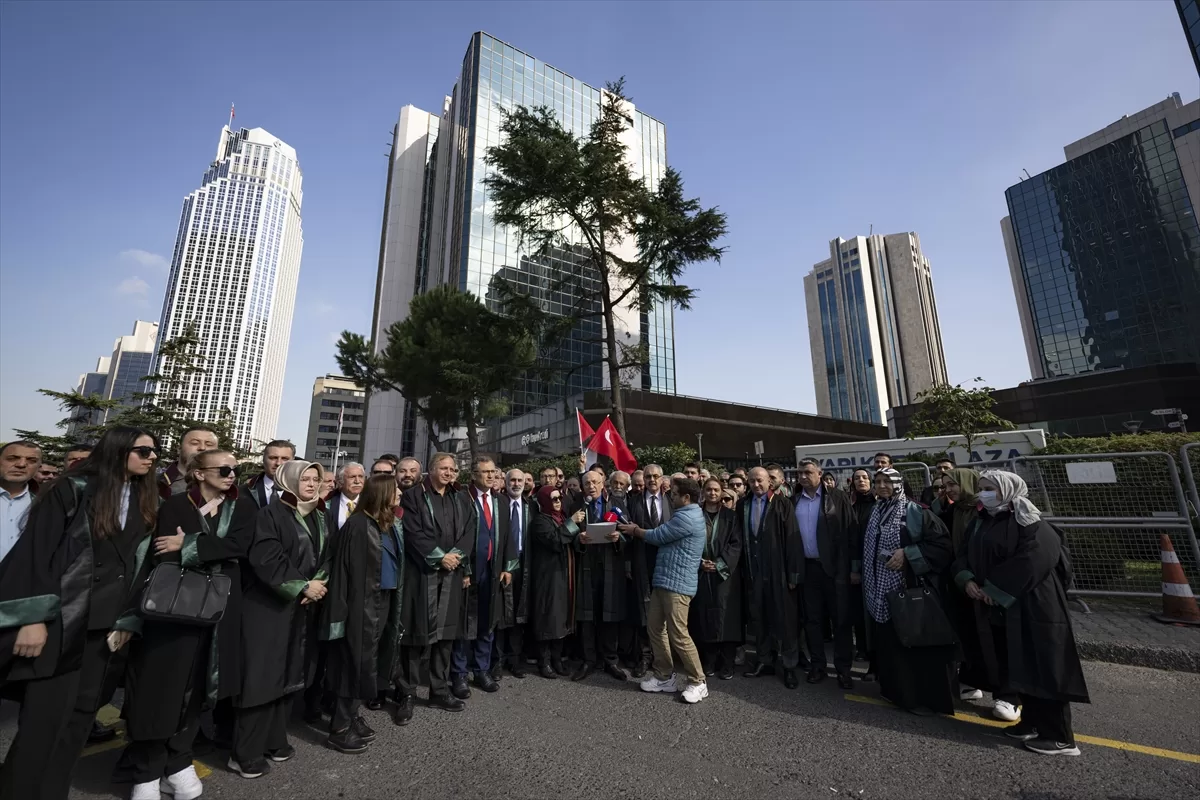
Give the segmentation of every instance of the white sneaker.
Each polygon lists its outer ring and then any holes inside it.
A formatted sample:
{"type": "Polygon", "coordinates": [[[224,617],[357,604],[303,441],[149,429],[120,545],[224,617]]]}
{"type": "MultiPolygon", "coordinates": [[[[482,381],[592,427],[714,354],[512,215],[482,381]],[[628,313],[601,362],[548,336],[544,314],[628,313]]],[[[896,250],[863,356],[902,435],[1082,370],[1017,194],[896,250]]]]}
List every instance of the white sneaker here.
{"type": "Polygon", "coordinates": [[[684,690],[682,694],[683,700],[691,705],[699,702],[708,696],[708,691],[706,683],[697,683],[695,684],[689,684],[684,690]]]}
{"type": "Polygon", "coordinates": [[[1012,722],[1019,720],[1021,715],[1019,708],[1006,701],[1000,700],[995,700],[992,715],[1001,720],[1012,722]]]}
{"type": "Polygon", "coordinates": [[[160,780],[160,790],[164,795],[172,796],[177,800],[194,800],[203,794],[203,786],[195,770],[194,765],[190,765],[184,769],[160,780]]]}
{"type": "Polygon", "coordinates": [[[960,698],[963,700],[972,700],[981,699],[983,696],[983,692],[976,688],[963,684],[960,687],[960,698]]]}
{"type": "Polygon", "coordinates": [[[652,692],[659,692],[674,693],[679,691],[676,681],[676,677],[673,673],[667,680],[659,680],[656,676],[652,675],[645,679],[640,684],[641,691],[652,692]]]}
{"type": "Polygon", "coordinates": [[[130,800],[161,800],[159,779],[147,782],[139,783],[135,785],[130,796],[130,800]]]}

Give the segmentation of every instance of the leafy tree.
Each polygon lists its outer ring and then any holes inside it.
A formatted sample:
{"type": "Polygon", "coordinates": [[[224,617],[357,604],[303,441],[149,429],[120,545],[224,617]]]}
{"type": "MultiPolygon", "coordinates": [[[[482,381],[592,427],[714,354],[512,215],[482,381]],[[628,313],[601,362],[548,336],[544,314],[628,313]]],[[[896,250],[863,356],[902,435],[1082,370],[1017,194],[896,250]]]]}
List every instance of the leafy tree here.
{"type": "Polygon", "coordinates": [[[686,444],[678,443],[664,446],[641,446],[633,448],[634,455],[640,467],[644,468],[647,464],[657,464],[662,467],[664,474],[669,476],[673,473],[682,471],[687,463],[696,461],[698,450],[686,444]]]}
{"type": "MultiPolygon", "coordinates": [[[[716,208],[703,209],[697,199],[684,197],[681,174],[668,167],[655,190],[635,175],[623,136],[632,124],[623,79],[609,84],[601,102],[601,113],[585,137],[566,130],[549,107],[520,107],[502,112],[502,143],[487,150],[484,161],[493,171],[483,180],[494,206],[493,222],[510,228],[535,261],[556,260],[560,266],[542,294],[520,308],[540,350],[554,347],[582,322],[601,320],[599,337],[581,333],[585,344],[601,345],[599,360],[607,372],[613,423],[626,439],[622,371],[648,363],[646,344],[631,345],[621,328],[620,309],[625,306],[644,314],[660,303],[687,309],[696,292],[678,282],[689,264],[720,259],[725,249],[714,244],[726,233],[726,216],[716,208]],[[550,313],[551,297],[565,301],[562,315],[550,313]],[[559,321],[545,321],[548,316],[562,316],[559,321]]],[[[509,314],[515,298],[531,296],[529,289],[516,284],[496,287],[492,287],[509,314]]]]}
{"type": "Polygon", "coordinates": [[[386,345],[377,354],[363,336],[345,330],[338,344],[337,362],[344,373],[371,391],[396,391],[415,406],[427,423],[444,429],[466,425],[471,454],[479,452],[478,421],[503,414],[507,405],[502,395],[533,362],[533,346],[527,333],[512,320],[489,310],[475,295],[442,285],[412,299],[407,318],[388,328],[386,345]]]}
{"type": "MultiPolygon", "coordinates": [[[[938,384],[923,392],[917,398],[920,406],[912,421],[910,432],[906,438],[911,439],[920,436],[940,436],[947,435],[962,436],[962,441],[951,441],[947,449],[962,445],[969,454],[983,433],[1015,429],[1013,423],[998,416],[991,410],[995,402],[990,387],[984,386],[965,388],[961,385],[938,384]]],[[[977,384],[982,383],[982,379],[977,377],[973,382],[977,384]]],[[[989,444],[993,440],[982,440],[980,444],[989,444]]]]}

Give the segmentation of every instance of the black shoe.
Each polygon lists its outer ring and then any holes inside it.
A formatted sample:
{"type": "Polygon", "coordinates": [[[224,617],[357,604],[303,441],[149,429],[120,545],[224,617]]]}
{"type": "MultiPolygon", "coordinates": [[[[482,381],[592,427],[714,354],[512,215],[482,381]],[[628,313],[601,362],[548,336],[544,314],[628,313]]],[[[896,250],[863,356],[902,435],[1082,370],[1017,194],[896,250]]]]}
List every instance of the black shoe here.
{"type": "Polygon", "coordinates": [[[644,658],[639,660],[635,667],[631,671],[631,678],[640,679],[646,675],[650,668],[650,662],[644,658]]]}
{"type": "Polygon", "coordinates": [[[1038,734],[1037,730],[1032,724],[1023,721],[1002,730],[1005,736],[1018,741],[1029,741],[1037,738],[1038,734]]]}
{"type": "Polygon", "coordinates": [[[799,680],[798,677],[798,671],[795,669],[789,669],[785,668],[784,673],[784,684],[787,689],[793,689],[797,688],[799,680]]]}
{"type": "Polygon", "coordinates": [[[413,716],[414,702],[412,696],[404,696],[399,701],[396,711],[394,712],[393,719],[394,724],[403,726],[411,722],[413,716]]]}
{"type": "Polygon", "coordinates": [[[266,757],[273,761],[279,763],[285,762],[293,757],[296,751],[292,745],[285,745],[284,747],[273,750],[267,750],[266,757]]]}
{"type": "Polygon", "coordinates": [[[342,731],[330,735],[326,742],[329,747],[345,754],[360,754],[366,751],[369,743],[356,733],[352,724],[342,731]]]}
{"type": "Polygon", "coordinates": [[[365,706],[368,710],[375,711],[381,710],[383,708],[386,701],[386,694],[380,693],[373,699],[366,702],[365,706]]]}
{"type": "Polygon", "coordinates": [[[760,662],[751,670],[744,672],[744,677],[751,678],[757,678],[767,676],[771,676],[775,674],[775,670],[773,666],[765,664],[760,662]]]}
{"type": "Polygon", "coordinates": [[[1057,755],[1076,756],[1081,755],[1076,743],[1060,742],[1038,738],[1032,740],[1026,741],[1024,745],[1027,750],[1045,755],[1057,755]]]}
{"type": "Polygon", "coordinates": [[[376,737],[376,733],[365,721],[361,716],[356,716],[351,723],[351,729],[365,742],[372,742],[376,737]]]}
{"type": "Polygon", "coordinates": [[[319,707],[310,707],[306,706],[302,717],[304,722],[310,725],[319,725],[324,722],[324,716],[319,707]]]}
{"type": "Polygon", "coordinates": [[[864,651],[860,651],[855,654],[854,660],[859,661],[868,661],[869,658],[867,653],[864,651]]]}
{"type": "Polygon", "coordinates": [[[498,691],[500,687],[489,672],[485,671],[481,671],[475,674],[475,683],[480,689],[488,693],[493,693],[498,691]]]}
{"type": "Polygon", "coordinates": [[[466,674],[454,676],[452,680],[451,692],[453,696],[460,700],[465,700],[471,697],[471,690],[468,683],[466,674]]]}
{"type": "Polygon", "coordinates": [[[270,768],[266,758],[260,758],[244,764],[231,757],[227,763],[227,767],[230,771],[235,773],[246,779],[251,779],[260,777],[268,772],[270,768]]]}
{"type": "Polygon", "coordinates": [[[450,712],[462,712],[465,708],[465,703],[460,699],[451,695],[435,695],[430,698],[428,704],[430,707],[439,709],[450,712]]]}
{"type": "Polygon", "coordinates": [[[806,681],[811,684],[819,683],[825,680],[827,676],[826,670],[821,668],[813,668],[808,671],[806,678],[806,681]]]}
{"type": "Polygon", "coordinates": [[[499,662],[495,662],[490,668],[488,672],[489,675],[494,682],[499,683],[502,678],[502,666],[499,662]]]}
{"type": "Polygon", "coordinates": [[[569,673],[561,658],[552,659],[552,667],[554,672],[559,676],[565,677],[569,675],[569,673]]]}
{"type": "Polygon", "coordinates": [[[806,673],[812,669],[812,666],[809,659],[802,655],[801,655],[798,662],[797,669],[806,672],[806,673]]]}
{"type": "Polygon", "coordinates": [[[549,660],[544,658],[539,664],[538,671],[542,678],[551,679],[557,679],[558,675],[553,669],[549,660]]]}
{"type": "Polygon", "coordinates": [[[837,678],[837,681],[840,688],[848,691],[854,688],[852,676],[849,672],[845,673],[840,673],[837,678]]]}
{"type": "Polygon", "coordinates": [[[114,727],[109,727],[102,725],[94,720],[87,739],[87,744],[94,744],[112,741],[117,738],[117,732],[114,727]]]}
{"type": "Polygon", "coordinates": [[[734,667],[745,665],[745,647],[738,647],[735,652],[734,661],[734,667]]]}
{"type": "Polygon", "coordinates": [[[578,667],[570,677],[570,681],[580,681],[585,679],[593,672],[594,668],[591,664],[585,662],[578,667]]]}
{"type": "Polygon", "coordinates": [[[703,671],[706,676],[711,677],[716,674],[716,669],[715,664],[702,664],[703,671]]]}
{"type": "Polygon", "coordinates": [[[603,671],[618,681],[624,682],[628,679],[626,674],[616,663],[606,663],[603,671]]]}
{"type": "Polygon", "coordinates": [[[718,677],[722,680],[731,680],[734,676],[734,668],[730,665],[723,665],[718,673],[718,677]]]}
{"type": "Polygon", "coordinates": [[[514,678],[522,679],[526,677],[527,671],[521,658],[515,658],[509,666],[509,670],[514,678]]]}

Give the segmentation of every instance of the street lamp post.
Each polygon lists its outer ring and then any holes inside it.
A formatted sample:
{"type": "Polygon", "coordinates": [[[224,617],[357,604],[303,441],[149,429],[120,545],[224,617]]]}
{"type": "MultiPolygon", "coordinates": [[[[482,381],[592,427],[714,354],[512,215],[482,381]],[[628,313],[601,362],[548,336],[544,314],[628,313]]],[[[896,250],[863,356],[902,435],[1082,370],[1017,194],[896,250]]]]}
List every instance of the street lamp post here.
{"type": "Polygon", "coordinates": [[[698,444],[698,460],[703,462],[703,456],[702,441],[703,433],[697,433],[696,436],[698,444]]]}

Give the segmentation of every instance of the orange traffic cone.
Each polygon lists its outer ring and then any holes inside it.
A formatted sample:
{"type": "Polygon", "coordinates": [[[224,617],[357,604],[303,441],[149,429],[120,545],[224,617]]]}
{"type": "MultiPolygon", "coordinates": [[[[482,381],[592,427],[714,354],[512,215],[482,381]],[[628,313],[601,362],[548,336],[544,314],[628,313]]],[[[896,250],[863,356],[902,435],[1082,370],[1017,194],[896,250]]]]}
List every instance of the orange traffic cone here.
{"type": "Polygon", "coordinates": [[[1163,533],[1160,537],[1160,546],[1163,576],[1162,587],[1163,613],[1153,615],[1156,620],[1166,623],[1189,625],[1200,625],[1200,609],[1189,585],[1169,536],[1163,533]]]}

